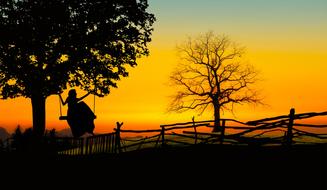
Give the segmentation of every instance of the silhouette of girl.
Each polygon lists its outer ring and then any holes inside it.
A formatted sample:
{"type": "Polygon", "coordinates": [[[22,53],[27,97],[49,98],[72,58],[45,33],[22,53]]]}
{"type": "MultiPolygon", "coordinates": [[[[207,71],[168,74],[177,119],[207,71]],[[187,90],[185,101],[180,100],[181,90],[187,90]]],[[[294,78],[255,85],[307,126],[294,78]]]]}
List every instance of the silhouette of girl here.
{"type": "Polygon", "coordinates": [[[67,117],[67,121],[71,129],[72,133],[74,137],[79,137],[83,135],[83,134],[87,132],[93,135],[93,131],[95,127],[94,124],[95,115],[85,102],[81,101],[82,100],[87,97],[90,93],[89,91],[86,95],[85,95],[79,98],[77,98],[77,94],[75,89],[73,89],[69,91],[66,101],[63,101],[61,94],[59,94],[61,102],[63,105],[68,104],[67,117]]]}

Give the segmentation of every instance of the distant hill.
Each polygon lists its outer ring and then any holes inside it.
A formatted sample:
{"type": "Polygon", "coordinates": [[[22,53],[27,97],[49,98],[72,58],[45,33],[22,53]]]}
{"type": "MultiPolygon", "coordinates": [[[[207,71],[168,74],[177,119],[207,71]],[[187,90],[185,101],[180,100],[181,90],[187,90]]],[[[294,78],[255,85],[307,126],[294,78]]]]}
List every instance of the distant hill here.
{"type": "MultiPolygon", "coordinates": [[[[56,136],[59,137],[73,137],[72,133],[70,128],[66,128],[61,130],[56,131],[56,136]]],[[[84,133],[86,134],[82,135],[82,137],[85,137],[92,136],[92,135],[88,133],[84,133]]],[[[94,135],[97,135],[97,133],[94,133],[94,135]]]]}
{"type": "Polygon", "coordinates": [[[61,130],[56,131],[56,136],[61,137],[72,137],[71,129],[70,128],[66,128],[61,130]]]}
{"type": "MultiPolygon", "coordinates": [[[[71,130],[70,128],[66,128],[61,130],[56,131],[56,136],[61,137],[73,137],[72,132],[71,134],[71,130]]],[[[10,132],[9,134],[8,132],[4,127],[0,127],[0,140],[3,140],[1,141],[5,140],[11,136],[10,132]]],[[[24,131],[26,130],[21,130],[24,131]]]]}
{"type": "Polygon", "coordinates": [[[10,135],[5,128],[1,127],[0,128],[0,140],[5,140],[10,137],[10,135]]]}

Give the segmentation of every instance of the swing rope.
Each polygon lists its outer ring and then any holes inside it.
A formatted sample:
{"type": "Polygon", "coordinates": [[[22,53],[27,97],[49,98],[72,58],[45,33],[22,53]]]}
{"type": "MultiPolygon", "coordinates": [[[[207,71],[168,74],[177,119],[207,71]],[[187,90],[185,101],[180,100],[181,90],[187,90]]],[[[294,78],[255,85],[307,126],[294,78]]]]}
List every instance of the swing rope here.
{"type": "Polygon", "coordinates": [[[96,100],[97,85],[97,82],[96,77],[95,75],[93,81],[94,79],[94,87],[93,102],[93,112],[96,118],[95,106],[96,100]]]}
{"type": "Polygon", "coordinates": [[[61,106],[62,103],[60,97],[61,96],[58,96],[59,100],[59,104],[60,110],[59,108],[60,112],[60,117],[62,117],[62,104],[61,106]]]}
{"type": "Polygon", "coordinates": [[[95,115],[95,105],[96,99],[95,94],[93,94],[93,112],[95,115]]]}

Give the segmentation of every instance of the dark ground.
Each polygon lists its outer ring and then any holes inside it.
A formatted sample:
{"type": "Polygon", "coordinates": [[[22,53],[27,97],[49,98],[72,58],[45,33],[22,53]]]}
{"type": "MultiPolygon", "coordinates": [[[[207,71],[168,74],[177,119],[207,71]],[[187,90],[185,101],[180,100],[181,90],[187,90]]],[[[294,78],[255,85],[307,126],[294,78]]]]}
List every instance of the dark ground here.
{"type": "Polygon", "coordinates": [[[201,189],[292,189],[327,189],[327,145],[296,146],[289,149],[278,147],[258,147],[240,146],[201,145],[187,148],[168,148],[164,150],[144,150],[136,152],[123,153],[119,155],[104,155],[77,157],[59,157],[27,155],[0,154],[2,168],[0,172],[3,179],[20,181],[25,179],[29,185],[36,185],[33,181],[42,181],[51,186],[71,185],[76,187],[91,186],[96,187],[100,186],[111,187],[117,185],[120,189],[129,186],[138,189],[148,188],[153,189],[180,188],[185,189],[191,187],[201,189]]]}

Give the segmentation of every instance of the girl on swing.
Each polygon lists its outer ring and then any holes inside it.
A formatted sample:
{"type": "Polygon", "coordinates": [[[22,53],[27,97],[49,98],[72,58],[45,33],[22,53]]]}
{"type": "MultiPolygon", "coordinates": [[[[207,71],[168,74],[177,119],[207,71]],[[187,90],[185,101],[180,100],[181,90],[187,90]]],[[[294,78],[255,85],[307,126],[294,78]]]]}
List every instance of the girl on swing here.
{"type": "Polygon", "coordinates": [[[64,105],[68,104],[67,117],[67,121],[71,129],[72,133],[74,137],[79,137],[86,133],[86,132],[92,134],[93,136],[93,131],[95,127],[94,122],[95,116],[91,109],[88,107],[86,103],[82,101],[85,98],[89,95],[90,95],[90,91],[85,95],[79,98],[77,98],[77,94],[75,89],[73,89],[69,91],[67,99],[64,102],[60,93],[59,96],[62,104],[64,105]]]}

